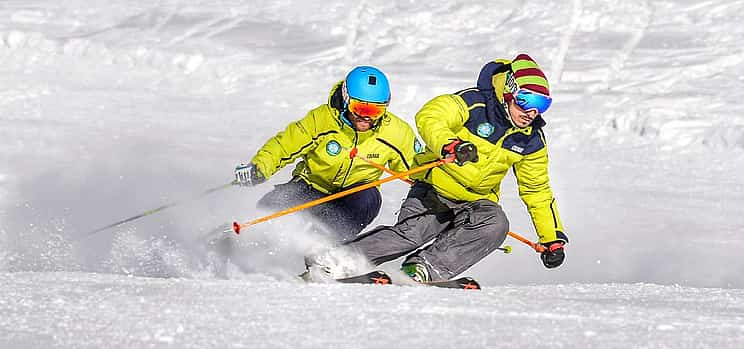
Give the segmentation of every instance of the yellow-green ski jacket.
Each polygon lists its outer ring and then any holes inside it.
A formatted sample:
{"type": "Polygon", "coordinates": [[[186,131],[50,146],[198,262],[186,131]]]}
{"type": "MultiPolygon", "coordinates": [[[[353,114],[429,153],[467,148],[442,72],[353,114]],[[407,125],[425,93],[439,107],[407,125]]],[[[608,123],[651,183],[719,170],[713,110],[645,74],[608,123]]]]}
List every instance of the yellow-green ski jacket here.
{"type": "Polygon", "coordinates": [[[345,188],[358,184],[373,182],[381,177],[382,171],[359,158],[350,156],[352,149],[356,148],[359,155],[398,172],[408,171],[413,163],[413,157],[417,151],[422,151],[423,147],[416,139],[414,131],[407,123],[388,111],[377,122],[376,127],[364,132],[358,132],[346,122],[341,114],[344,108],[341,93],[342,82],[338,82],[332,89],[327,103],[312,110],[301,120],[291,123],[286,129],[267,141],[251,161],[267,179],[288,164],[301,157],[302,161],[295,168],[293,175],[298,176],[319,191],[329,194],[338,192],[345,188]]]}
{"type": "Polygon", "coordinates": [[[427,147],[425,152],[416,156],[417,165],[440,159],[442,147],[456,139],[470,141],[477,147],[479,159],[476,163],[469,162],[461,166],[451,163],[434,168],[427,172],[413,177],[431,184],[440,195],[456,201],[472,201],[483,199],[499,202],[501,182],[511,167],[516,175],[520,197],[527,206],[541,243],[566,239],[549,181],[547,144],[542,129],[545,123],[541,116],[537,117],[531,125],[525,128],[514,127],[508,118],[507,109],[504,103],[505,82],[510,60],[497,60],[486,65],[480,75],[477,87],[450,94],[438,96],[425,104],[416,116],[416,126],[427,147]]]}

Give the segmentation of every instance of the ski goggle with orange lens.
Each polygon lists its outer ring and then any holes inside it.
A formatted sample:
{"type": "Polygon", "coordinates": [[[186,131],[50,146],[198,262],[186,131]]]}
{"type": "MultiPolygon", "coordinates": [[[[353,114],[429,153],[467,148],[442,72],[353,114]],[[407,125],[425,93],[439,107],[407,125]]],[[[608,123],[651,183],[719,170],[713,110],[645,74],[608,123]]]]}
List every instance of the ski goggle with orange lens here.
{"type": "Polygon", "coordinates": [[[356,99],[350,98],[348,106],[349,111],[360,117],[366,117],[372,119],[376,119],[383,115],[386,111],[387,103],[380,103],[361,101],[356,99]]]}
{"type": "Polygon", "coordinates": [[[550,106],[552,102],[552,98],[548,96],[541,94],[525,89],[519,89],[514,95],[514,100],[517,105],[526,112],[532,110],[536,110],[540,114],[544,113],[550,106]]]}

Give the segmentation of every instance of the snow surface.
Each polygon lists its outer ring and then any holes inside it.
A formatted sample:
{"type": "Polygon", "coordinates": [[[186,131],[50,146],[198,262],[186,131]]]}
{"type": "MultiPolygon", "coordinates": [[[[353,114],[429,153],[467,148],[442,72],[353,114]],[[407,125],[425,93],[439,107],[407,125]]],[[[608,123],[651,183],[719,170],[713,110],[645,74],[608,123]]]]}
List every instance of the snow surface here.
{"type": "MultiPolygon", "coordinates": [[[[744,342],[744,216],[741,208],[744,203],[744,91],[744,1],[496,1],[480,3],[459,0],[398,2],[174,0],[72,0],[61,2],[28,0],[0,2],[0,348],[259,347],[605,347],[740,348],[744,342]],[[291,176],[288,168],[259,188],[228,188],[192,201],[193,196],[230,181],[235,164],[248,160],[266,139],[326,99],[330,87],[355,65],[374,64],[389,74],[393,89],[392,111],[412,123],[415,112],[430,98],[474,85],[479,70],[488,60],[511,57],[527,51],[546,69],[556,101],[547,116],[552,182],[570,241],[566,263],[560,269],[547,271],[533,251],[511,239],[512,255],[494,254],[466,272],[485,285],[481,292],[412,287],[306,284],[296,281],[304,253],[322,244],[298,214],[255,226],[232,241],[233,260],[225,266],[219,252],[205,243],[215,228],[233,220],[246,221],[267,214],[254,208],[258,197],[291,176]],[[90,236],[89,231],[173,201],[177,206],[90,236]]],[[[502,184],[503,204],[515,231],[534,239],[531,224],[510,177],[502,184]]],[[[383,185],[384,207],[375,224],[391,223],[407,188],[402,182],[383,185]]],[[[383,267],[394,272],[396,262],[383,267]]]]}

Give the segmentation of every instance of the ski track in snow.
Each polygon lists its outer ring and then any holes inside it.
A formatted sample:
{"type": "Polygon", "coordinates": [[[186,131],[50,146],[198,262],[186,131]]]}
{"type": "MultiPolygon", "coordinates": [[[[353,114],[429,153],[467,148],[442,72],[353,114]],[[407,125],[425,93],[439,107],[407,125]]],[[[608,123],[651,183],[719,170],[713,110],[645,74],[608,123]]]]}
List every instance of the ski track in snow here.
{"type": "MultiPolygon", "coordinates": [[[[0,348],[77,347],[388,347],[391,343],[413,347],[612,347],[737,348],[744,342],[744,264],[739,253],[744,246],[744,181],[744,107],[738,104],[744,73],[742,1],[638,0],[616,3],[603,0],[474,4],[466,1],[376,3],[205,0],[146,2],[137,0],[41,2],[9,1],[0,6],[0,214],[0,348]],[[552,183],[571,242],[565,266],[547,272],[532,251],[512,240],[513,254],[494,254],[467,271],[486,287],[481,293],[426,288],[347,285],[308,285],[295,281],[305,253],[323,244],[299,214],[259,225],[219,246],[205,243],[222,224],[266,215],[253,207],[258,197],[291,176],[287,168],[258,188],[218,191],[196,201],[185,200],[201,190],[229,181],[234,164],[248,159],[265,140],[327,99],[328,89],[354,65],[375,64],[388,73],[394,89],[391,110],[411,123],[418,108],[434,96],[472,86],[484,62],[525,51],[539,61],[551,80],[555,102],[547,118],[552,183]],[[78,241],[86,232],[171,201],[182,205],[78,241]],[[234,251],[228,264],[220,254],[234,251]]],[[[532,227],[509,176],[502,186],[502,202],[513,230],[533,238],[532,227]]],[[[407,189],[403,183],[385,184],[382,213],[373,224],[391,224],[407,189]]],[[[394,273],[396,262],[382,267],[394,273]]]]}

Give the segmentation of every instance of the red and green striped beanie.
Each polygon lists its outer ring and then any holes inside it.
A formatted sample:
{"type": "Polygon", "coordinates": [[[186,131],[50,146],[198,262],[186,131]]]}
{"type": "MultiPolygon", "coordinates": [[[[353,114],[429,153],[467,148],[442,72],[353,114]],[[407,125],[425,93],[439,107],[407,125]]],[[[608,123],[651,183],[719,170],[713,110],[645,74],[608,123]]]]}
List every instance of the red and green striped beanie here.
{"type": "Polygon", "coordinates": [[[521,53],[512,61],[511,68],[515,80],[519,88],[524,88],[550,97],[549,84],[547,78],[536,62],[527,54],[521,53]]]}

